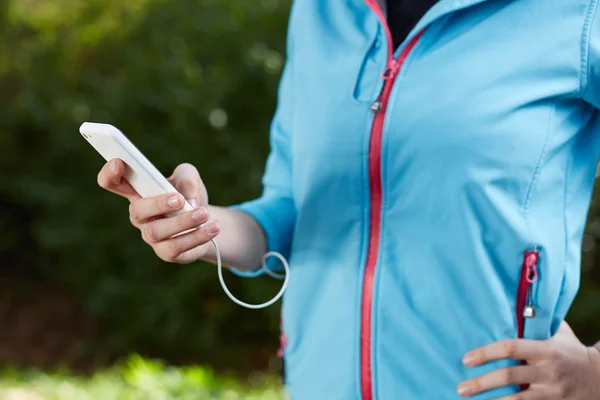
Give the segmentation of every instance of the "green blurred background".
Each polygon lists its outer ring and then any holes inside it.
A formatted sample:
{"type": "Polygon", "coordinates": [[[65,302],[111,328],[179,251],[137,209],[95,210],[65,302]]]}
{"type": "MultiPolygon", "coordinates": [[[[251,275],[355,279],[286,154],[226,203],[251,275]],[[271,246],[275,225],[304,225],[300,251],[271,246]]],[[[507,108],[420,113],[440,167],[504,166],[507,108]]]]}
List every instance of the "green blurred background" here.
{"type": "MultiPolygon", "coordinates": [[[[108,122],[121,128],[166,176],[180,163],[189,162],[199,167],[213,204],[228,205],[259,195],[260,179],[268,149],[268,130],[275,103],[276,88],[284,59],[285,36],[290,0],[0,0],[0,368],[0,393],[37,393],[45,399],[124,398],[279,398],[280,361],[276,357],[279,329],[279,307],[259,311],[244,310],[228,300],[218,284],[215,266],[196,263],[188,266],[168,265],[158,259],[129,224],[126,202],[99,189],[95,181],[103,160],[77,134],[82,121],[108,122]]],[[[600,198],[595,199],[584,241],[583,285],[569,320],[584,342],[591,344],[600,338],[600,253],[596,242],[600,237],[600,198]]],[[[227,274],[233,293],[248,301],[261,302],[275,294],[281,284],[267,279],[243,280],[227,274]]]]}

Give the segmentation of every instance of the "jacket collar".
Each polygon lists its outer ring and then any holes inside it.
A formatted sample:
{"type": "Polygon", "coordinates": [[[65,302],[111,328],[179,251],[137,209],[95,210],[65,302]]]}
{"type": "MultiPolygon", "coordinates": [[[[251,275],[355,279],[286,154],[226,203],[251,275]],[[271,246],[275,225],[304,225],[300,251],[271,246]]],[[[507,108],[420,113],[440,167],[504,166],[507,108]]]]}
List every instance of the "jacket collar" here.
{"type": "MultiPolygon", "coordinates": [[[[412,38],[430,24],[439,18],[457,11],[485,2],[490,0],[440,0],[430,9],[425,14],[404,40],[404,44],[399,47],[403,48],[406,43],[409,43],[412,38]]],[[[377,0],[381,8],[385,14],[387,0],[377,0]]]]}
{"type": "Polygon", "coordinates": [[[441,0],[434,5],[423,17],[418,23],[409,35],[408,40],[424,28],[437,19],[449,14],[490,0],[441,0]]]}

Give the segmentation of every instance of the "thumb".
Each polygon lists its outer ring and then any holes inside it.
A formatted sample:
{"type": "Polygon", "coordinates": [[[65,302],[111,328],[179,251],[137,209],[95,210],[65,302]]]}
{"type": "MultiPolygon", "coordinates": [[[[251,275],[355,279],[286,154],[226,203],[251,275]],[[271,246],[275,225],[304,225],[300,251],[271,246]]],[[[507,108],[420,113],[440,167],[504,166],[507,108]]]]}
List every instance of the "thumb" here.
{"type": "Polygon", "coordinates": [[[576,337],[575,333],[566,321],[562,321],[555,335],[554,334],[554,339],[558,340],[565,339],[571,339],[572,337],[576,337]]]}
{"type": "Polygon", "coordinates": [[[180,193],[186,198],[192,207],[196,208],[200,205],[205,205],[208,201],[204,185],[196,168],[190,164],[185,163],[178,166],[173,173],[169,180],[177,190],[180,193]]]}

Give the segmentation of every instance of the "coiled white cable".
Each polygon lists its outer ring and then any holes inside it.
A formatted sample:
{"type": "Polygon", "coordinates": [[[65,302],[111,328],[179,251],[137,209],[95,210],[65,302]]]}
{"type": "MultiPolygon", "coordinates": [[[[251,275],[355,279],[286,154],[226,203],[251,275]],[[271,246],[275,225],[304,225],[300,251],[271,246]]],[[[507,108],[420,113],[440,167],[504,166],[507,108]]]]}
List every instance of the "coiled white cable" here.
{"type": "Polygon", "coordinates": [[[283,256],[276,252],[268,252],[263,256],[261,269],[262,268],[265,273],[274,278],[284,280],[281,288],[277,295],[267,302],[260,304],[252,304],[246,303],[236,298],[229,290],[223,278],[223,268],[219,248],[215,240],[211,240],[215,250],[217,261],[217,267],[219,280],[222,287],[227,296],[235,303],[243,307],[250,309],[260,309],[268,307],[276,302],[280,299],[287,288],[290,274],[289,265],[283,256]],[[285,275],[281,275],[274,272],[266,266],[266,262],[269,257],[277,257],[282,263],[285,270],[285,275]]]}

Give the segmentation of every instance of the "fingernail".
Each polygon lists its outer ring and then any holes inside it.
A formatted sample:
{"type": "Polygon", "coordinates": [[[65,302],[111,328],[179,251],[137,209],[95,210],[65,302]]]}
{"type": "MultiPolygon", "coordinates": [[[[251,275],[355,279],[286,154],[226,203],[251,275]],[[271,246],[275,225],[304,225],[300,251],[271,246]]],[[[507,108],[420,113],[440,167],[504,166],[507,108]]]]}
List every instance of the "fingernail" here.
{"type": "Polygon", "coordinates": [[[470,394],[470,390],[469,386],[464,384],[460,384],[458,387],[458,394],[461,396],[467,396],[470,394]]]}
{"type": "Polygon", "coordinates": [[[113,171],[113,172],[118,173],[117,159],[113,159],[110,163],[111,164],[110,167],[113,171]]]}
{"type": "Polygon", "coordinates": [[[474,357],[470,354],[468,354],[464,356],[462,361],[465,366],[470,366],[474,361],[474,357]]]}
{"type": "Polygon", "coordinates": [[[192,207],[192,208],[196,209],[198,206],[198,200],[194,199],[190,199],[189,202],[192,207]]]}
{"type": "Polygon", "coordinates": [[[219,231],[218,223],[214,222],[208,225],[207,224],[206,230],[209,235],[214,235],[218,233],[219,231]]]}
{"type": "Polygon", "coordinates": [[[207,214],[207,212],[205,208],[200,208],[192,214],[192,218],[197,222],[200,223],[206,220],[207,214]]]}
{"type": "Polygon", "coordinates": [[[132,204],[130,204],[129,207],[129,212],[131,213],[132,208],[132,204]]]}
{"type": "Polygon", "coordinates": [[[171,197],[168,199],[168,206],[172,208],[175,208],[179,206],[179,197],[180,196],[176,195],[171,197]]]}

